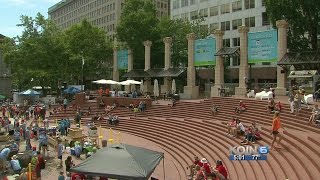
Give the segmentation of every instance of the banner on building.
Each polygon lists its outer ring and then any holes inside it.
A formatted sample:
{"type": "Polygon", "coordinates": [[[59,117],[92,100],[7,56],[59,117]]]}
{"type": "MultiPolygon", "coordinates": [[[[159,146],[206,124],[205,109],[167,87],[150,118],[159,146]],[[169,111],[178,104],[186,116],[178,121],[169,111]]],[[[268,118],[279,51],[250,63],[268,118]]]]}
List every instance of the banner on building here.
{"type": "Polygon", "coordinates": [[[277,31],[275,30],[269,30],[271,31],[256,32],[252,33],[248,33],[248,62],[250,63],[265,62],[276,62],[278,59],[278,50],[277,31]]]}
{"type": "Polygon", "coordinates": [[[117,61],[118,69],[122,69],[120,70],[127,69],[128,67],[128,49],[124,49],[122,50],[118,50],[117,53],[117,61]]]}
{"type": "Polygon", "coordinates": [[[215,61],[216,59],[215,55],[216,51],[216,42],[214,38],[209,38],[205,39],[201,39],[195,40],[194,51],[194,62],[195,66],[200,66],[215,65],[215,61]]]}

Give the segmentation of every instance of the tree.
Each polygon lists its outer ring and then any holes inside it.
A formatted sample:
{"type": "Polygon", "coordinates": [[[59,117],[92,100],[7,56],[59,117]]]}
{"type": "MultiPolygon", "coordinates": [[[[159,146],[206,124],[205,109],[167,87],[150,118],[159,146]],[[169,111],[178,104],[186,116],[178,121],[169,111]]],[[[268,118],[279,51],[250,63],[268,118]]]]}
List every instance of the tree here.
{"type": "Polygon", "coordinates": [[[61,39],[61,33],[50,21],[45,19],[39,12],[35,18],[25,16],[21,16],[21,24],[18,25],[24,27],[22,35],[12,39],[6,39],[4,43],[0,46],[4,53],[4,58],[6,63],[12,70],[14,81],[19,89],[27,88],[33,85],[48,86],[52,85],[54,79],[58,76],[61,65],[61,60],[65,59],[66,52],[63,47],[61,39]],[[36,80],[31,82],[31,79],[36,80]],[[32,84],[33,82],[39,84],[32,84]]]}
{"type": "MultiPolygon", "coordinates": [[[[128,0],[124,2],[124,7],[121,14],[121,20],[117,26],[116,29],[118,39],[122,42],[125,42],[130,49],[132,50],[134,59],[134,65],[135,69],[143,69],[144,65],[144,49],[143,42],[150,39],[153,43],[152,48],[152,53],[155,47],[158,47],[160,38],[156,28],[159,20],[157,18],[156,14],[156,10],[154,6],[150,0],[128,0]]],[[[153,59],[152,63],[156,64],[161,63],[160,59],[163,59],[159,53],[160,57],[153,59]]]]}
{"type": "Polygon", "coordinates": [[[319,45],[318,45],[320,29],[320,3],[317,3],[313,0],[266,0],[266,7],[267,13],[272,22],[274,26],[277,20],[283,19],[287,20],[289,24],[288,43],[289,48],[291,51],[300,50],[317,50],[319,45]]]}
{"type": "Polygon", "coordinates": [[[67,30],[64,37],[66,45],[70,55],[70,62],[69,66],[75,67],[74,70],[78,76],[81,74],[82,62],[84,59],[84,73],[85,71],[84,77],[88,77],[91,79],[102,73],[101,69],[105,69],[105,66],[109,66],[114,61],[111,61],[112,57],[112,44],[106,37],[105,32],[101,29],[97,27],[92,26],[87,20],[84,20],[79,24],[74,25],[67,30]]]}

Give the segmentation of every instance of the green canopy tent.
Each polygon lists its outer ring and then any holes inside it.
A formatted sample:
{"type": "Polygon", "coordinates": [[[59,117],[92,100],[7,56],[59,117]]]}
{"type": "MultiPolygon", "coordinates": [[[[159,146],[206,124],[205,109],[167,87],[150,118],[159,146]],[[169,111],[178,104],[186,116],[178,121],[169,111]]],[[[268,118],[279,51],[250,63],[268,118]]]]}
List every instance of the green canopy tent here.
{"type": "Polygon", "coordinates": [[[151,175],[156,167],[164,157],[164,153],[154,151],[147,149],[130,145],[124,144],[117,144],[100,149],[97,153],[93,155],[81,163],[73,167],[72,167],[70,171],[92,176],[96,176],[112,178],[120,180],[148,180],[151,175]]]}

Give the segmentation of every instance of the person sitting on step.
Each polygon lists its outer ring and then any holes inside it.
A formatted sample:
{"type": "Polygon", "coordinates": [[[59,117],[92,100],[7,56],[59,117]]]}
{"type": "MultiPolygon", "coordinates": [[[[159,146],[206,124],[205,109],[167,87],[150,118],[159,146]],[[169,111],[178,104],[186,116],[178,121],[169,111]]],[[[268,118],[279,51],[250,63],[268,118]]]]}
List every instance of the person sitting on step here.
{"type": "Polygon", "coordinates": [[[311,123],[315,121],[320,115],[320,109],[319,109],[317,104],[315,104],[313,109],[312,112],[312,113],[309,119],[309,123],[311,123]]]}
{"type": "Polygon", "coordinates": [[[212,115],[215,115],[218,111],[218,107],[214,104],[213,104],[211,109],[212,115]]]}
{"type": "Polygon", "coordinates": [[[218,160],[217,159],[216,165],[213,169],[214,174],[216,174],[216,179],[212,179],[214,180],[218,179],[219,180],[227,180],[228,174],[226,169],[223,165],[222,161],[218,160]]]}
{"type": "Polygon", "coordinates": [[[237,120],[236,123],[236,125],[237,129],[235,134],[233,135],[236,137],[238,137],[240,135],[244,135],[245,133],[245,129],[244,125],[239,121],[241,120],[237,120]]]}
{"type": "Polygon", "coordinates": [[[238,119],[234,118],[232,120],[228,122],[227,127],[227,132],[228,130],[227,134],[230,135],[231,135],[232,129],[235,128],[236,128],[236,120],[238,119]]]}
{"type": "Polygon", "coordinates": [[[241,114],[239,113],[243,112],[247,110],[246,104],[241,100],[240,99],[239,105],[236,107],[235,112],[241,114]]]}
{"type": "Polygon", "coordinates": [[[190,169],[190,175],[188,176],[193,177],[196,170],[196,168],[195,170],[196,166],[199,166],[199,171],[201,166],[202,167],[203,164],[201,163],[199,158],[200,157],[196,156],[194,158],[193,164],[186,168],[189,169],[190,169]]]}
{"type": "Polygon", "coordinates": [[[281,112],[283,109],[283,107],[280,101],[277,101],[279,102],[275,104],[275,110],[281,112]]]}
{"type": "Polygon", "coordinates": [[[272,99],[268,101],[267,112],[270,113],[274,112],[275,108],[275,103],[273,99],[272,99]]]}

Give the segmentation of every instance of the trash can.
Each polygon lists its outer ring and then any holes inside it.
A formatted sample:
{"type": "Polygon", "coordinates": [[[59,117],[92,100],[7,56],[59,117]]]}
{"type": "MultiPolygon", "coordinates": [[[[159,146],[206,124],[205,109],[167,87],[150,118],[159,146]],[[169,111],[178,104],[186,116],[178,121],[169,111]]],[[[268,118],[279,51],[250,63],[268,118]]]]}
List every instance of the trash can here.
{"type": "Polygon", "coordinates": [[[173,100],[174,99],[177,101],[181,100],[180,99],[180,95],[178,94],[174,94],[173,96],[173,100]]]}

